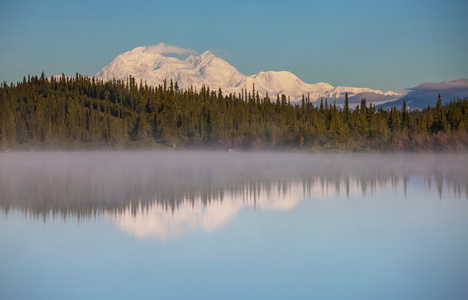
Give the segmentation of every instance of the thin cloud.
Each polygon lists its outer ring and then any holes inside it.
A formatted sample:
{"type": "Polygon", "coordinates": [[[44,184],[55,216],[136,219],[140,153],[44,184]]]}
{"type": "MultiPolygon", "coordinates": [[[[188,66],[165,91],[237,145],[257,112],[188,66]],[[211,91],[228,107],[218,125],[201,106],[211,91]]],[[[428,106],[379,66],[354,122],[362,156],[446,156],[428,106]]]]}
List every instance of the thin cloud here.
{"type": "Polygon", "coordinates": [[[190,54],[197,54],[198,52],[194,50],[190,49],[186,49],[175,46],[162,43],[158,43],[160,44],[144,47],[145,49],[144,51],[149,53],[156,54],[181,54],[181,55],[185,54],[189,55],[190,54]]]}

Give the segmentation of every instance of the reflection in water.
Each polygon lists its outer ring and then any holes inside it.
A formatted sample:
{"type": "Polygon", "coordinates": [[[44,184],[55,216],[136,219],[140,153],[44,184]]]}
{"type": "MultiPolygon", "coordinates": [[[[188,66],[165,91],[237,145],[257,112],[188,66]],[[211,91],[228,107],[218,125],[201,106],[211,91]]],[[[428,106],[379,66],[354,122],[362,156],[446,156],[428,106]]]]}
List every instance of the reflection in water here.
{"type": "Polygon", "coordinates": [[[286,186],[274,184],[268,188],[264,187],[250,191],[247,186],[243,190],[234,192],[226,192],[221,196],[213,197],[214,200],[202,205],[201,198],[194,201],[182,201],[175,211],[170,211],[159,205],[157,200],[144,209],[140,204],[136,211],[131,208],[111,215],[121,229],[142,238],[149,237],[155,237],[163,239],[170,237],[175,237],[201,228],[207,231],[211,231],[221,226],[226,223],[240,211],[243,207],[250,206],[254,206],[261,209],[282,210],[287,210],[296,206],[304,197],[302,184],[294,183],[286,186]]]}
{"type": "Polygon", "coordinates": [[[347,197],[372,195],[380,189],[406,190],[411,178],[422,178],[427,189],[436,190],[441,198],[448,194],[466,198],[468,194],[468,172],[465,166],[468,155],[402,154],[345,154],[292,154],[252,153],[188,152],[88,152],[84,153],[4,153],[0,155],[0,207],[6,215],[11,210],[21,210],[26,215],[46,219],[51,216],[86,218],[103,214],[113,219],[122,229],[139,237],[151,237],[164,238],[177,236],[199,229],[210,231],[226,223],[244,207],[285,210],[293,208],[301,201],[308,198],[347,197]]]}
{"type": "Polygon", "coordinates": [[[468,240],[466,232],[468,225],[468,155],[398,154],[327,154],[240,153],[200,152],[95,152],[94,153],[0,153],[0,299],[350,299],[468,299],[468,289],[464,279],[468,277],[468,240]]]}

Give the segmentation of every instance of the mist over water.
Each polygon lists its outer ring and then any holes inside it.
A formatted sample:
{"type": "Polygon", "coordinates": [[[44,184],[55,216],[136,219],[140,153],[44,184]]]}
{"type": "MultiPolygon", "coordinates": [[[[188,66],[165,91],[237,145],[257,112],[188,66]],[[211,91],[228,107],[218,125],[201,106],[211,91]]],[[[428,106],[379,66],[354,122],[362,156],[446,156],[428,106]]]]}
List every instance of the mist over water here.
{"type": "Polygon", "coordinates": [[[465,299],[468,289],[461,278],[468,278],[468,263],[465,258],[468,251],[468,179],[468,154],[305,154],[301,153],[169,151],[165,152],[74,152],[0,153],[0,264],[0,288],[6,291],[6,299],[29,298],[125,298],[131,294],[146,298],[235,299],[241,298],[294,299],[326,298],[377,299],[441,299],[465,299]],[[18,288],[25,279],[29,289],[18,288]],[[67,276],[69,268],[74,270],[73,276],[67,276]]]}
{"type": "Polygon", "coordinates": [[[468,155],[464,154],[299,154],[260,152],[242,153],[212,152],[44,152],[40,153],[5,153],[0,155],[0,207],[5,213],[15,208],[32,215],[47,218],[48,214],[83,217],[104,213],[113,213],[131,209],[135,213],[139,208],[157,205],[173,211],[186,202],[206,204],[215,201],[222,201],[226,198],[238,198],[245,202],[256,202],[256,198],[272,199],[291,192],[292,185],[297,190],[302,190],[300,202],[305,198],[324,197],[332,193],[348,198],[350,192],[367,195],[379,188],[390,185],[397,189],[406,189],[411,177],[423,179],[427,189],[436,189],[441,198],[445,193],[467,198],[468,171],[465,164],[468,160],[468,155]]]}

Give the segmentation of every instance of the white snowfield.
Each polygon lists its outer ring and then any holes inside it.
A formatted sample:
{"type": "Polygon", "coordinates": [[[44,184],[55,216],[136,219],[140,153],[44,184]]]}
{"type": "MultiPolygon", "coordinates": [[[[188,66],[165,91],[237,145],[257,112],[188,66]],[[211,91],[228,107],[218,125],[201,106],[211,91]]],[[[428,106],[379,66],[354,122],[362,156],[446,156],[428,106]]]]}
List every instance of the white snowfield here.
{"type": "Polygon", "coordinates": [[[311,101],[315,102],[327,98],[329,103],[343,104],[346,92],[350,98],[354,97],[357,99],[362,93],[368,102],[381,103],[398,99],[402,95],[392,92],[386,92],[365,88],[345,87],[341,86],[335,87],[329,84],[321,82],[310,84],[306,83],[290,72],[285,71],[277,72],[273,71],[263,72],[249,76],[242,74],[231,65],[222,59],[213,55],[209,50],[198,56],[191,55],[184,60],[165,55],[164,51],[158,50],[168,46],[161,43],[155,46],[139,47],[118,56],[108,65],[99,71],[95,76],[106,81],[116,79],[125,81],[130,76],[134,77],[138,84],[141,80],[148,85],[155,86],[161,85],[166,78],[168,85],[171,79],[178,84],[180,89],[188,89],[192,87],[198,90],[204,85],[215,91],[221,89],[226,96],[230,93],[237,95],[243,91],[252,92],[254,86],[262,99],[267,93],[273,101],[277,95],[283,94],[290,97],[291,102],[300,101],[303,95],[310,96],[311,101]]]}

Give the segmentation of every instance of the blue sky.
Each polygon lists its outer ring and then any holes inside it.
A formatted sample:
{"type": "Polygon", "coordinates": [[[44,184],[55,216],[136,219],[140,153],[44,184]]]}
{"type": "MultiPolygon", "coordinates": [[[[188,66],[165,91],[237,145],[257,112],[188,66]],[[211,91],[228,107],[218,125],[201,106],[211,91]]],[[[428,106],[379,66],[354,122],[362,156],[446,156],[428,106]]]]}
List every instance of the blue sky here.
{"type": "Polygon", "coordinates": [[[48,75],[62,74],[73,75],[77,72],[92,76],[116,56],[139,46],[155,45],[161,42],[202,52],[209,50],[227,61],[244,74],[250,75],[263,71],[291,71],[307,83],[326,82],[335,86],[340,85],[398,91],[425,82],[437,82],[468,77],[468,0],[386,1],[346,1],[342,0],[316,1],[205,1],[49,1],[0,1],[0,81],[15,82],[27,74],[38,75],[43,71],[48,75]]]}

